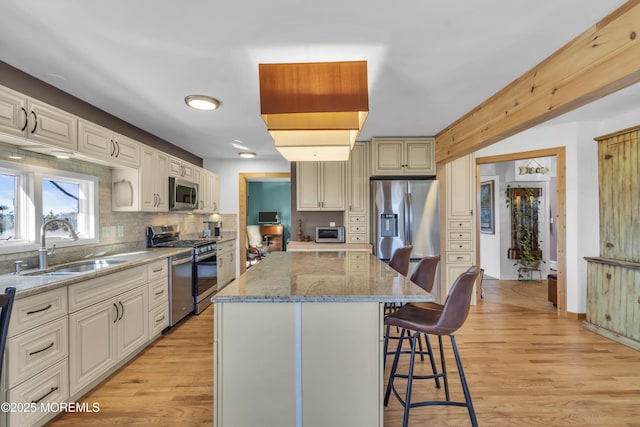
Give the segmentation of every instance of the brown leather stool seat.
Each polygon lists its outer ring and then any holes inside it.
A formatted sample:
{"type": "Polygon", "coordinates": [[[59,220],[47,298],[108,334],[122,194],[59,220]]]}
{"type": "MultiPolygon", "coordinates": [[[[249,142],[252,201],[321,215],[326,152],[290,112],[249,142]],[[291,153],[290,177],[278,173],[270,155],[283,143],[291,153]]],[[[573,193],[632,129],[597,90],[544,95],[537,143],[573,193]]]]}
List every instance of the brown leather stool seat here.
{"type": "Polygon", "coordinates": [[[480,270],[474,266],[458,277],[451,288],[442,310],[426,310],[407,304],[395,312],[385,317],[385,325],[402,327],[385,394],[384,403],[387,407],[391,391],[405,408],[403,426],[408,426],[409,412],[411,408],[426,406],[461,406],[467,408],[473,427],[477,426],[477,420],[453,333],[463,325],[468,315],[474,285],[480,270]],[[437,374],[413,376],[417,340],[420,334],[438,335],[442,372],[437,374]],[[452,401],[450,397],[442,339],[442,335],[449,335],[465,399],[464,402],[452,401]],[[443,378],[446,399],[438,401],[411,402],[411,393],[414,379],[443,378]],[[403,342],[405,338],[405,331],[413,331],[411,338],[411,348],[408,374],[397,374],[397,368],[403,342]],[[394,387],[394,378],[407,378],[407,386],[404,400],[394,387]]]}

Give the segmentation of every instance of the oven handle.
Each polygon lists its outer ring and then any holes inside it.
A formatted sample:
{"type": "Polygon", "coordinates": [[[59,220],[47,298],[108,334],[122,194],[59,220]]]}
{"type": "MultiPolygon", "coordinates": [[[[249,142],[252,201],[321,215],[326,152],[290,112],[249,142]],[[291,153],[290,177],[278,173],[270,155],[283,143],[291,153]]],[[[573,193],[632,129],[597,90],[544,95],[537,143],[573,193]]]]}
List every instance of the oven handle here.
{"type": "Polygon", "coordinates": [[[190,256],[188,257],[183,259],[173,260],[171,265],[174,266],[192,262],[193,261],[192,256],[190,256]]]}
{"type": "Polygon", "coordinates": [[[202,256],[198,255],[198,262],[203,261],[210,258],[215,256],[217,255],[217,251],[214,251],[209,253],[202,256]]]}

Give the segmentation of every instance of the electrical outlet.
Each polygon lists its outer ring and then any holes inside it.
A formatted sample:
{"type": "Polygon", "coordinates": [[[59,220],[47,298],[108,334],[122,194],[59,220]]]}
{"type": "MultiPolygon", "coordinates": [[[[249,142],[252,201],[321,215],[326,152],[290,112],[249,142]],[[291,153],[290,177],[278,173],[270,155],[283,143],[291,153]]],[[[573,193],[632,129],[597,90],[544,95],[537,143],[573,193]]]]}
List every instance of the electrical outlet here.
{"type": "Polygon", "coordinates": [[[335,227],[336,223],[334,222],[330,222],[329,225],[331,227],[335,227]]]}

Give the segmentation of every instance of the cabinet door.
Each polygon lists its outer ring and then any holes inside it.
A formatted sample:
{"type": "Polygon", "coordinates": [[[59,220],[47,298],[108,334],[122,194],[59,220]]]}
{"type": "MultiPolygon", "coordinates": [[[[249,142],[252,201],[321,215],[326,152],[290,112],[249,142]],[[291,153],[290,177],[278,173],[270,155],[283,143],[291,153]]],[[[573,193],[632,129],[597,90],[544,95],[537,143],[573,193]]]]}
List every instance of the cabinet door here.
{"type": "Polygon", "coordinates": [[[321,197],[319,191],[319,174],[320,162],[296,162],[296,184],[297,206],[297,210],[319,210],[320,208],[321,197]]]}
{"type": "Polygon", "coordinates": [[[118,134],[114,134],[115,144],[115,148],[113,156],[117,161],[118,164],[137,168],[140,164],[140,145],[137,141],[118,134]]]}
{"type": "Polygon", "coordinates": [[[155,210],[164,212],[168,211],[168,178],[169,156],[162,152],[156,152],[154,159],[154,167],[155,172],[154,176],[155,186],[155,191],[158,196],[158,202],[155,210]]]}
{"type": "Polygon", "coordinates": [[[211,173],[211,187],[210,191],[211,199],[210,205],[211,209],[211,212],[215,213],[219,213],[220,209],[220,184],[219,177],[216,173],[211,173]]]}
{"type": "Polygon", "coordinates": [[[76,152],[78,147],[77,136],[77,117],[44,103],[34,100],[28,100],[29,110],[30,114],[29,121],[28,138],[67,150],[71,152],[76,152]]]}
{"type": "Polygon", "coordinates": [[[395,174],[401,172],[403,168],[403,156],[404,140],[386,140],[383,142],[374,142],[373,146],[374,152],[373,175],[395,174]]]}
{"type": "Polygon", "coordinates": [[[368,205],[369,178],[367,172],[367,146],[363,144],[356,144],[352,151],[348,165],[348,210],[350,214],[366,214],[368,205]]]}
{"type": "Polygon", "coordinates": [[[321,172],[320,190],[321,194],[321,210],[332,210],[339,211],[345,209],[345,178],[346,162],[320,162],[321,172]]]}
{"type": "Polygon", "coordinates": [[[434,140],[428,141],[406,141],[405,152],[405,165],[404,172],[410,174],[435,174],[434,147],[434,140]]]}
{"type": "Polygon", "coordinates": [[[174,157],[170,157],[168,167],[169,165],[169,176],[176,177],[183,177],[182,161],[174,157]]]}
{"type": "Polygon", "coordinates": [[[71,394],[78,392],[85,386],[105,372],[117,362],[115,324],[117,320],[117,307],[114,300],[111,299],[69,315],[69,346],[70,386],[71,394]]]}
{"type": "Polygon", "coordinates": [[[118,359],[119,361],[133,352],[148,341],[148,291],[147,286],[143,286],[120,295],[117,299],[117,303],[120,309],[119,317],[116,324],[117,328],[118,342],[118,359]]]}
{"type": "Polygon", "coordinates": [[[472,216],[474,207],[473,203],[475,194],[474,185],[475,168],[473,162],[473,155],[469,154],[445,165],[446,173],[446,189],[447,211],[447,217],[467,217],[472,216]]]}
{"type": "Polygon", "coordinates": [[[113,132],[105,128],[84,120],[79,120],[78,127],[78,132],[79,136],[78,147],[79,152],[101,159],[110,160],[116,150],[116,147],[113,138],[113,132]]]}
{"type": "Polygon", "coordinates": [[[143,147],[141,151],[140,172],[140,194],[141,202],[140,207],[142,211],[155,211],[158,202],[157,185],[157,177],[154,169],[156,162],[156,154],[155,150],[145,147],[143,147]]]}
{"type": "Polygon", "coordinates": [[[17,136],[25,137],[28,122],[26,97],[24,95],[4,87],[0,87],[0,132],[17,136]]]}

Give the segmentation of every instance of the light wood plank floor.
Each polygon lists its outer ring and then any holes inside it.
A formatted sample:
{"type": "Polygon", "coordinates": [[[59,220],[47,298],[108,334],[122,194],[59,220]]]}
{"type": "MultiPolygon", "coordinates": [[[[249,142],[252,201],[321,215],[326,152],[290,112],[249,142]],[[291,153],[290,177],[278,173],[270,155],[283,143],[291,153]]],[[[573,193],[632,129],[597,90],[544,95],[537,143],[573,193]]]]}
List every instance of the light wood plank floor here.
{"type": "MultiPolygon", "coordinates": [[[[484,279],[485,299],[477,306],[472,308],[468,319],[456,336],[480,426],[617,426],[640,427],[640,353],[583,329],[579,320],[558,319],[552,305],[546,301],[546,282],[501,282],[484,279]]],[[[212,425],[212,310],[208,308],[203,315],[190,318],[174,331],[164,337],[86,396],[83,401],[100,403],[102,410],[98,413],[72,413],[60,415],[48,425],[55,426],[77,426],[133,424],[138,425],[194,426],[212,425]]],[[[432,407],[411,410],[410,426],[460,426],[471,425],[465,408],[432,407]]],[[[385,426],[401,426],[402,408],[393,398],[385,412],[385,426]]],[[[455,366],[447,338],[445,342],[453,399],[462,398],[457,377],[452,370],[455,366]]],[[[431,381],[416,383],[414,399],[441,398],[431,381]]],[[[417,363],[417,371],[421,371],[427,364],[417,363]]]]}

